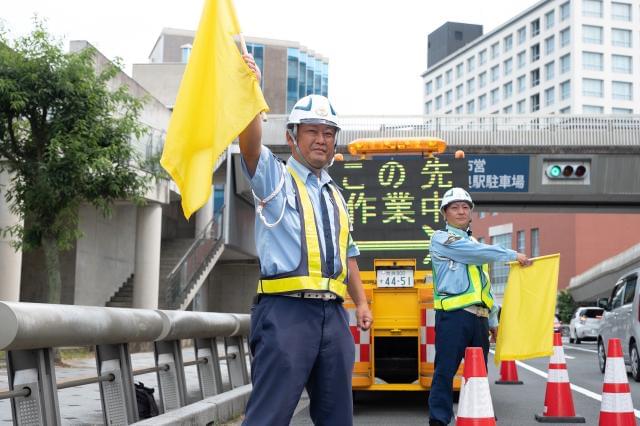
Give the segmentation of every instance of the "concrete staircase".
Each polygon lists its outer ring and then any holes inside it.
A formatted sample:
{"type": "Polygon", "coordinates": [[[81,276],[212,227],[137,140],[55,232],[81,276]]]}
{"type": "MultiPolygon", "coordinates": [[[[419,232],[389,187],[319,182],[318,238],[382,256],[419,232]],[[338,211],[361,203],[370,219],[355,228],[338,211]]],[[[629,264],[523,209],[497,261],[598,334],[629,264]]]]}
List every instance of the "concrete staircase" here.
{"type": "Polygon", "coordinates": [[[134,276],[133,273],[117,291],[105,305],[107,307],[115,307],[130,308],[132,307],[133,289],[133,280],[134,276]]]}

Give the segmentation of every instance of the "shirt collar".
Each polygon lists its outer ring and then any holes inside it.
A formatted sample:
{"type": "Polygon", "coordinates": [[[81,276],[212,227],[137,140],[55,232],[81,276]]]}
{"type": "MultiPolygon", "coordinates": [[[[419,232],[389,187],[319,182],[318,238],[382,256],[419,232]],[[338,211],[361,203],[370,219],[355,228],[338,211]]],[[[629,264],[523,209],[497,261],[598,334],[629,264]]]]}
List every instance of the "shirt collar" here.
{"type": "MultiPolygon", "coordinates": [[[[300,177],[304,180],[306,185],[309,176],[315,176],[312,171],[298,161],[292,156],[290,156],[287,162],[300,177]]],[[[325,168],[321,172],[319,182],[321,186],[333,181],[325,168]]]]}
{"type": "Polygon", "coordinates": [[[460,229],[455,227],[448,224],[447,223],[446,228],[448,232],[464,238],[468,238],[468,235],[466,231],[460,229]]]}

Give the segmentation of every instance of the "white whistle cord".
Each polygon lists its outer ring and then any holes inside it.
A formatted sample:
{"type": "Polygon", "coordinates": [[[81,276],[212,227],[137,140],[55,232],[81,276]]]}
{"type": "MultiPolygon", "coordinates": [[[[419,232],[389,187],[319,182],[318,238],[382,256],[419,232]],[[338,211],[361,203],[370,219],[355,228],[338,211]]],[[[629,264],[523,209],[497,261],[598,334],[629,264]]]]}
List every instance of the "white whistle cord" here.
{"type": "Polygon", "coordinates": [[[282,168],[281,179],[274,191],[270,195],[263,199],[259,198],[252,189],[252,194],[257,202],[256,207],[256,212],[265,226],[268,228],[272,228],[278,225],[281,221],[284,215],[287,200],[283,198],[283,204],[281,212],[279,218],[273,223],[269,223],[262,213],[263,210],[266,205],[275,198],[275,197],[282,189],[284,185],[285,181],[285,172],[286,174],[285,166],[280,162],[282,168]]]}

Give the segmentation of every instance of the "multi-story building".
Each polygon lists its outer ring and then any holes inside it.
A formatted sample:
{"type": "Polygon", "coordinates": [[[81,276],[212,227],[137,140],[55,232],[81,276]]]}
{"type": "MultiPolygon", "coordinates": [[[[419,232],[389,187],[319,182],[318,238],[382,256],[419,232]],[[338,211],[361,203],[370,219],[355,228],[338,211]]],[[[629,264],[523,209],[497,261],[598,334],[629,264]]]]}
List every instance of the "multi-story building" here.
{"type": "Polygon", "coordinates": [[[424,83],[424,114],[493,114],[568,113],[581,114],[604,113],[608,114],[639,113],[640,85],[640,2],[636,0],[542,0],[492,31],[473,40],[431,66],[422,75],[424,83]]]}
{"type": "MultiPolygon", "coordinates": [[[[309,94],[328,95],[328,59],[296,42],[261,38],[245,37],[248,51],[253,54],[262,72],[262,86],[263,92],[272,114],[286,114],[299,98],[309,94]]],[[[133,65],[133,78],[170,108],[174,105],[179,86],[193,43],[195,31],[165,28],[158,38],[149,56],[150,63],[133,65]]]]}

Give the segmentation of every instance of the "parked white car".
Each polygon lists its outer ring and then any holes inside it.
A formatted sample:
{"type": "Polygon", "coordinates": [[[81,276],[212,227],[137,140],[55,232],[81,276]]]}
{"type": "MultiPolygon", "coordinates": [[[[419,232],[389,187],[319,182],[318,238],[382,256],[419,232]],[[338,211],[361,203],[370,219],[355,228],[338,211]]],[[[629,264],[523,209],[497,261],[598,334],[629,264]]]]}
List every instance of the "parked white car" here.
{"type": "Polygon", "coordinates": [[[579,344],[584,340],[597,340],[598,333],[603,315],[605,309],[598,307],[579,307],[572,317],[569,324],[569,342],[579,344]]]}
{"type": "Polygon", "coordinates": [[[638,348],[640,344],[640,320],[638,303],[639,299],[638,294],[640,287],[637,282],[640,275],[640,267],[627,273],[618,280],[608,300],[599,300],[598,305],[606,304],[597,339],[599,368],[604,374],[606,362],[606,352],[610,338],[620,338],[625,363],[631,367],[631,373],[635,381],[640,381],[640,354],[638,348]]]}

